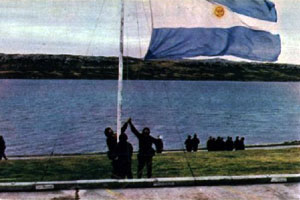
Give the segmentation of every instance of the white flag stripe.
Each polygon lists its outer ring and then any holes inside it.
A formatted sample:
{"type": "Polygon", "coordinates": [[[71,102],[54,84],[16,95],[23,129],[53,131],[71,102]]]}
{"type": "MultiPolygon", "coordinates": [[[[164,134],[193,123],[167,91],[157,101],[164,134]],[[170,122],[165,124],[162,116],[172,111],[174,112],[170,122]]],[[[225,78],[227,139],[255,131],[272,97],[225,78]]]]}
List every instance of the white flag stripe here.
{"type": "Polygon", "coordinates": [[[209,28],[229,28],[235,26],[245,26],[254,29],[259,30],[263,30],[268,31],[275,34],[278,33],[277,23],[261,20],[243,15],[233,12],[225,6],[217,4],[214,4],[204,0],[162,0],[152,0],[153,12],[154,16],[159,16],[154,19],[154,28],[174,28],[178,27],[187,28],[194,28],[198,27],[209,28]],[[224,10],[224,15],[217,17],[214,12],[217,6],[221,6],[224,10]]]}

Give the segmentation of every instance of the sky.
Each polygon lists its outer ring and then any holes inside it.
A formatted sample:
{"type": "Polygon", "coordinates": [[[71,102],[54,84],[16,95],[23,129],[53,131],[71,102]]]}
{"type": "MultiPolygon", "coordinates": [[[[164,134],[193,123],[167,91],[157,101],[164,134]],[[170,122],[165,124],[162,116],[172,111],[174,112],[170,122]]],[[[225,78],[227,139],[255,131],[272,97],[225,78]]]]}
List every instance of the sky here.
{"type": "MultiPolygon", "coordinates": [[[[119,56],[120,7],[120,0],[1,0],[0,5],[0,53],[19,54],[67,54],[97,56],[119,56]]],[[[151,33],[151,22],[149,0],[125,0],[124,56],[142,57],[145,55],[150,41],[151,33]]],[[[278,29],[281,39],[282,50],[277,62],[279,63],[300,64],[300,16],[299,12],[300,4],[300,0],[273,0],[276,6],[278,17],[278,29]]],[[[243,60],[228,56],[222,57],[234,60],[243,60]]],[[[154,22],[159,16],[153,16],[154,22]]]]}

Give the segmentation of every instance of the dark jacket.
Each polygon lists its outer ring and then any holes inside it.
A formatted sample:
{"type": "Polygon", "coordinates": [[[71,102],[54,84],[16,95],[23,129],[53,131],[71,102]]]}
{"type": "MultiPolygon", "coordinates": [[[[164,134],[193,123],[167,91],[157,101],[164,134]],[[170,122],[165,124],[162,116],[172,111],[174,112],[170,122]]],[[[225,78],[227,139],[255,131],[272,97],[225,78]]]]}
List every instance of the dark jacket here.
{"type": "Polygon", "coordinates": [[[6,147],[5,142],[3,138],[1,138],[0,141],[0,151],[3,152],[5,151],[6,147]]]}
{"type": "Polygon", "coordinates": [[[237,150],[239,150],[239,146],[240,146],[239,143],[240,145],[240,141],[239,138],[235,138],[237,139],[234,141],[234,148],[237,150]]]}
{"type": "Polygon", "coordinates": [[[232,140],[231,139],[227,139],[225,143],[226,149],[228,151],[232,151],[234,148],[234,144],[232,140]]]}
{"type": "Polygon", "coordinates": [[[110,152],[114,151],[115,147],[116,149],[117,143],[117,134],[114,133],[114,134],[108,136],[106,140],[107,145],[108,149],[108,151],[112,151],[110,152]]]}
{"type": "Polygon", "coordinates": [[[192,147],[194,151],[197,151],[199,143],[200,143],[200,141],[197,137],[193,137],[192,142],[192,147]]]}
{"type": "Polygon", "coordinates": [[[131,131],[133,132],[138,139],[139,141],[139,155],[142,156],[153,156],[155,155],[155,151],[152,147],[152,144],[155,144],[159,141],[150,135],[146,135],[141,133],[135,128],[133,124],[130,124],[131,131]]]}
{"type": "MultiPolygon", "coordinates": [[[[106,141],[108,149],[107,156],[108,154],[109,159],[113,160],[114,159],[116,158],[116,154],[115,152],[117,145],[117,135],[118,134],[114,133],[111,135],[106,135],[107,138],[106,141]]],[[[125,123],[121,129],[121,133],[124,133],[126,130],[128,126],[128,123],[125,123]]]]}
{"type": "Polygon", "coordinates": [[[207,148],[207,150],[210,151],[214,150],[213,149],[213,144],[214,146],[213,141],[213,139],[211,138],[209,138],[207,142],[207,146],[206,144],[207,148]]]}
{"type": "Polygon", "coordinates": [[[191,151],[193,146],[192,141],[192,139],[190,138],[186,139],[185,142],[186,149],[189,153],[191,151]]]}
{"type": "Polygon", "coordinates": [[[132,152],[133,154],[133,148],[132,146],[129,142],[125,141],[120,141],[117,146],[116,149],[116,156],[117,156],[119,161],[126,162],[131,162],[132,152]]]}

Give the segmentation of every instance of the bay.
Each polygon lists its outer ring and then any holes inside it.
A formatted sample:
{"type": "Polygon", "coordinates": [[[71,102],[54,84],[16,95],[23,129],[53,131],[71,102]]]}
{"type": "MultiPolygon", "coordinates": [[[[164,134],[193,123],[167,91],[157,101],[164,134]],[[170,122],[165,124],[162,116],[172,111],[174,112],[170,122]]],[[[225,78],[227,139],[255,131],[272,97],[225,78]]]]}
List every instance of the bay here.
{"type": "MultiPolygon", "coordinates": [[[[151,129],[151,134],[155,137],[162,135],[166,149],[177,149],[184,148],[184,141],[188,134],[197,133],[201,141],[201,147],[205,147],[206,140],[210,136],[220,136],[224,137],[231,136],[242,136],[246,138],[246,144],[276,143],[294,140],[300,140],[300,82],[235,82],[213,81],[124,81],[123,112],[123,122],[130,116],[139,130],[146,126],[151,129]]],[[[117,81],[111,80],[27,80],[1,79],[0,84],[0,134],[4,136],[7,146],[7,155],[31,155],[57,153],[73,153],[106,152],[105,136],[103,132],[106,127],[111,126],[114,130],[116,125],[117,81]]],[[[128,128],[129,140],[137,151],[138,141],[128,128]]]]}

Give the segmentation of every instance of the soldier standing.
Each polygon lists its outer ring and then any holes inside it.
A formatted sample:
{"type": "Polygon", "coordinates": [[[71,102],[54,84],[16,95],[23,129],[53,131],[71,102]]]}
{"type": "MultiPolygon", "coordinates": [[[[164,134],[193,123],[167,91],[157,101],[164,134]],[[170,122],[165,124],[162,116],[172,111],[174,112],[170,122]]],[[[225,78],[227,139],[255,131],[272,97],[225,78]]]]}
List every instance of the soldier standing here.
{"type": "Polygon", "coordinates": [[[152,177],[152,159],[155,154],[155,150],[152,148],[152,144],[154,144],[158,142],[158,140],[150,135],[150,129],[147,127],[145,127],[141,133],[136,129],[131,120],[130,118],[128,121],[128,122],[130,126],[131,130],[135,135],[138,139],[139,143],[139,149],[137,157],[138,161],[138,173],[137,171],[138,178],[141,178],[142,176],[143,169],[145,166],[146,164],[147,172],[147,177],[150,178],[152,177]]]}

